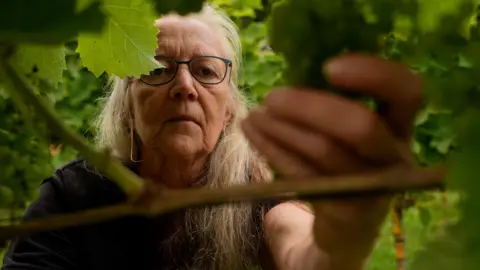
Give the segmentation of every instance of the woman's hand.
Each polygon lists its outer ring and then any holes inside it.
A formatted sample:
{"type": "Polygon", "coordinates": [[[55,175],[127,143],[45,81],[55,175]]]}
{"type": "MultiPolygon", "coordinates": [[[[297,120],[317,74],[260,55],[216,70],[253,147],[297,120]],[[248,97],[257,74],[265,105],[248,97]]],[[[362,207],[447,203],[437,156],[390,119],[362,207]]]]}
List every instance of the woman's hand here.
{"type": "MultiPolygon", "coordinates": [[[[387,166],[413,161],[408,145],[412,134],[414,116],[421,103],[421,80],[407,68],[396,63],[364,55],[346,55],[334,59],[325,66],[325,74],[333,86],[350,91],[374,96],[385,104],[381,110],[381,114],[371,111],[359,102],[346,99],[319,89],[297,89],[293,88],[274,91],[267,97],[263,106],[253,111],[244,122],[243,127],[246,135],[250,141],[268,160],[277,171],[285,176],[300,177],[323,175],[356,174],[376,174],[387,166]]],[[[371,199],[313,203],[316,214],[315,233],[318,246],[323,250],[345,261],[345,255],[353,263],[355,255],[362,261],[369,254],[378,230],[388,211],[389,198],[369,198],[371,199]]]]}

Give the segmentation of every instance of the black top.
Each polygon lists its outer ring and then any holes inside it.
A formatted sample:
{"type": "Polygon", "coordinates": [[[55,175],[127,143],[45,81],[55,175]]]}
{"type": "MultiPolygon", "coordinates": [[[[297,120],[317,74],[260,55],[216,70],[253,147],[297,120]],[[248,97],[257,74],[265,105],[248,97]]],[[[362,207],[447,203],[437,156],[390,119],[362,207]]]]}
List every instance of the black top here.
{"type": "MultiPolygon", "coordinates": [[[[154,218],[149,218],[138,216],[130,216],[90,225],[83,225],[57,230],[32,234],[21,239],[13,239],[5,255],[2,269],[9,270],[17,269],[28,270],[61,270],[72,269],[105,270],[109,269],[122,270],[150,270],[171,269],[166,267],[167,263],[163,261],[158,247],[159,239],[165,238],[172,217],[179,213],[173,213],[154,218]]],[[[26,220],[44,217],[54,214],[69,213],[117,203],[125,201],[126,197],[122,191],[114,182],[110,181],[104,176],[91,170],[85,160],[78,159],[59,169],[41,184],[39,198],[28,207],[25,214],[26,220]]],[[[269,203],[258,204],[257,210],[270,208],[274,205],[269,203]]],[[[261,229],[261,216],[254,215],[254,221],[261,229]]],[[[182,250],[178,256],[189,256],[189,250],[182,250]]],[[[192,249],[188,247],[183,249],[192,249]]]]}

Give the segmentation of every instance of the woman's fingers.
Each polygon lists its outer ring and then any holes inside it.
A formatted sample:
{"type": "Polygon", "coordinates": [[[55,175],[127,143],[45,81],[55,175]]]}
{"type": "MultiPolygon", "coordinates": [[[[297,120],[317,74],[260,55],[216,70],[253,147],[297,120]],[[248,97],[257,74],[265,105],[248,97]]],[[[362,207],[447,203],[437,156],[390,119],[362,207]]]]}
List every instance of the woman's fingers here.
{"type": "Polygon", "coordinates": [[[422,95],[421,89],[422,85],[421,79],[406,67],[397,63],[375,57],[356,54],[337,57],[325,65],[325,70],[326,74],[331,84],[347,91],[356,92],[360,92],[374,96],[387,103],[387,110],[384,115],[388,124],[394,133],[405,140],[411,136],[413,127],[412,121],[421,105],[422,95]]]}
{"type": "MultiPolygon", "coordinates": [[[[269,114],[265,108],[262,108],[252,111],[249,117],[249,122],[255,129],[260,134],[265,137],[268,141],[272,141],[273,147],[280,148],[284,151],[288,151],[290,155],[298,156],[304,163],[309,164],[322,171],[333,174],[351,172],[364,169],[368,165],[363,162],[361,158],[352,151],[347,149],[324,134],[318,133],[276,118],[269,114]]],[[[278,156],[274,156],[269,160],[274,159],[283,158],[278,156]]],[[[256,147],[262,147],[261,145],[256,147]]]]}
{"type": "Polygon", "coordinates": [[[306,177],[316,175],[322,172],[316,168],[306,163],[297,156],[290,153],[265,136],[259,129],[252,124],[252,122],[247,120],[243,122],[242,127],[246,137],[248,138],[250,143],[268,160],[271,166],[284,176],[289,177],[306,177]]]}
{"type": "Polygon", "coordinates": [[[287,90],[285,91],[274,91],[266,98],[265,103],[266,110],[273,117],[282,121],[289,122],[294,125],[301,126],[310,132],[316,134],[324,134],[329,137],[340,143],[346,147],[355,151],[364,158],[383,163],[389,163],[399,161],[399,154],[396,145],[396,140],[378,115],[370,111],[364,106],[357,102],[343,98],[337,95],[321,91],[301,90],[287,90]]]}
{"type": "Polygon", "coordinates": [[[264,108],[251,114],[244,124],[245,133],[258,150],[264,154],[274,166],[285,174],[299,176],[321,170],[321,173],[344,173],[350,171],[361,171],[363,167],[376,166],[410,160],[410,152],[407,144],[412,132],[412,121],[421,102],[421,83],[419,78],[404,66],[374,57],[358,55],[346,55],[334,59],[325,66],[327,77],[334,86],[353,92],[360,92],[374,96],[387,104],[384,114],[380,115],[369,110],[362,104],[325,91],[305,89],[301,90],[296,89],[272,92],[265,100],[264,108]]]}

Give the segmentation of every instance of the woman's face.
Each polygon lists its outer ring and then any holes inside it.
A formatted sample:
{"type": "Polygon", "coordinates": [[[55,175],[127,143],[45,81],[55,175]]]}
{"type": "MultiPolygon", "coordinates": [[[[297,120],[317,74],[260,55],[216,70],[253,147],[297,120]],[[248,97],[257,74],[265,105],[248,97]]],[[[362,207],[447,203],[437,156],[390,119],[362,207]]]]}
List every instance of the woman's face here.
{"type": "Polygon", "coordinates": [[[133,114],[135,129],[147,149],[159,152],[168,156],[183,156],[187,157],[205,155],[211,152],[215,146],[222,130],[228,121],[230,116],[227,106],[227,101],[229,97],[229,82],[230,67],[218,59],[201,59],[191,64],[192,71],[195,76],[190,73],[188,65],[180,64],[174,79],[164,85],[148,85],[158,83],[172,76],[176,68],[172,61],[160,57],[164,57],[184,61],[200,56],[209,56],[226,57],[221,41],[213,29],[200,21],[188,18],[174,17],[163,17],[157,24],[160,30],[158,37],[156,53],[164,67],[133,81],[132,88],[133,114]],[[228,72],[222,82],[217,84],[204,84],[198,81],[195,77],[208,82],[218,81],[217,77],[222,76],[226,68],[228,72]]]}

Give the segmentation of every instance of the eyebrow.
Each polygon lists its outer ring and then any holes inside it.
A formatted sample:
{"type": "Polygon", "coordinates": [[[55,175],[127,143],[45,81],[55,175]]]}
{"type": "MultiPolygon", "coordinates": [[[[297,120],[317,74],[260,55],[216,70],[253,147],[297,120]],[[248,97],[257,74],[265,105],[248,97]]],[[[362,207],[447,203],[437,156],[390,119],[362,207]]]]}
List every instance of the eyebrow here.
{"type": "MultiPolygon", "coordinates": [[[[179,47],[175,47],[170,43],[165,42],[159,44],[159,49],[158,47],[155,51],[156,55],[155,58],[162,57],[175,58],[180,52],[178,48],[179,47]],[[174,52],[172,53],[166,53],[164,52],[174,52]]],[[[198,45],[193,48],[193,52],[192,57],[205,56],[220,56],[215,51],[215,50],[209,48],[205,48],[205,46],[198,46],[198,45]]]]}

